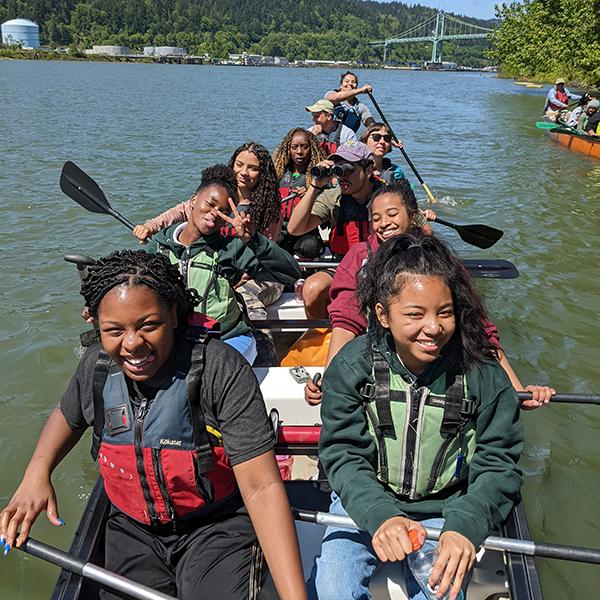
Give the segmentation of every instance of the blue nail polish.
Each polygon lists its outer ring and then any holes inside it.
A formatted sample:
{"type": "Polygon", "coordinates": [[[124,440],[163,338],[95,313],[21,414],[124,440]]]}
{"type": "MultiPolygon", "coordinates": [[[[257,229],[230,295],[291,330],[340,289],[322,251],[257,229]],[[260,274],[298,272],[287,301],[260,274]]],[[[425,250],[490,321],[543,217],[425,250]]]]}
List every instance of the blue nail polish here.
{"type": "Polygon", "coordinates": [[[60,518],[56,520],[58,521],[60,526],[64,526],[65,524],[65,522],[61,519],[60,518]]]}
{"type": "Polygon", "coordinates": [[[4,546],[6,542],[6,539],[4,535],[1,535],[0,538],[0,546],[4,546]]]}
{"type": "Polygon", "coordinates": [[[6,544],[4,550],[3,555],[5,556],[10,552],[11,548],[10,544],[6,544]]]}

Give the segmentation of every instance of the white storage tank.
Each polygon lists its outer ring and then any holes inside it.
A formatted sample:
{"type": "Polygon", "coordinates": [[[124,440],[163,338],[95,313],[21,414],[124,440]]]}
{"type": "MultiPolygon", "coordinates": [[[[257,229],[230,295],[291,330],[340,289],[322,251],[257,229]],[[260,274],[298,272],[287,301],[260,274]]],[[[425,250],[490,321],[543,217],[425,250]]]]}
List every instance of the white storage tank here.
{"type": "Polygon", "coordinates": [[[39,30],[39,26],[35,23],[29,20],[20,18],[7,21],[1,25],[2,37],[2,43],[7,44],[19,44],[25,48],[40,48],[39,30]]]}
{"type": "Polygon", "coordinates": [[[186,49],[184,48],[173,47],[163,46],[155,47],[154,52],[155,55],[160,57],[175,56],[186,56],[186,49]]]}

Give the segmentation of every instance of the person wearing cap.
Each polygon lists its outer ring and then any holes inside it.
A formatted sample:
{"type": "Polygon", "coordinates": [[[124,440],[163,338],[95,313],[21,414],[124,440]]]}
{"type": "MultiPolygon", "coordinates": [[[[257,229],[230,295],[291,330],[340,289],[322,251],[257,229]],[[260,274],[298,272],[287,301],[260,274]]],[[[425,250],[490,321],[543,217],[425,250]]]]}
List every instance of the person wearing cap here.
{"type": "Polygon", "coordinates": [[[311,113],[313,122],[313,126],[308,130],[316,136],[320,146],[326,155],[332,154],[339,146],[352,140],[357,141],[356,136],[354,131],[334,118],[334,106],[331,101],[324,99],[320,99],[315,104],[306,107],[306,111],[311,113]]]}
{"type": "MultiPolygon", "coordinates": [[[[352,140],[341,146],[325,160],[318,163],[316,167],[325,169],[338,165],[347,170],[337,178],[338,185],[332,188],[327,187],[336,175],[330,174],[320,177],[314,177],[307,191],[292,212],[288,225],[288,232],[294,235],[302,235],[326,222],[331,228],[329,246],[332,253],[338,257],[343,257],[353,245],[366,239],[369,232],[369,218],[367,206],[373,192],[385,182],[374,175],[375,165],[371,150],[366,144],[352,140]]],[[[328,270],[315,273],[306,279],[303,290],[303,296],[306,314],[309,319],[327,318],[327,306],[329,302],[329,291],[333,278],[333,271],[328,270]]]]}
{"type": "Polygon", "coordinates": [[[546,104],[544,108],[544,112],[555,111],[568,110],[568,102],[578,100],[582,97],[571,93],[565,86],[565,81],[562,77],[555,80],[555,86],[549,90],[546,100],[546,104]]]}
{"type": "Polygon", "coordinates": [[[334,116],[344,124],[357,133],[362,123],[367,127],[375,121],[366,105],[356,97],[360,94],[372,92],[372,86],[368,84],[358,87],[358,77],[353,73],[348,71],[341,75],[340,80],[340,88],[329,91],[325,94],[325,99],[331,101],[334,105],[334,116]]]}
{"type": "Polygon", "coordinates": [[[593,99],[587,104],[586,111],[587,121],[583,128],[586,134],[591,136],[600,137],[600,111],[599,113],[600,103],[597,99],[593,99]]]}

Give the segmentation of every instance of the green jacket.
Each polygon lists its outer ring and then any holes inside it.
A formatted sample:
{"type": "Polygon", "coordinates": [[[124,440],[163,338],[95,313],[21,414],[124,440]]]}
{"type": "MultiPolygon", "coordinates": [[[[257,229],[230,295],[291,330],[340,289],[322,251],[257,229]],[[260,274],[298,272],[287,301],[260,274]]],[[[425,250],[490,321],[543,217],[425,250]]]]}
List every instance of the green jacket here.
{"type": "Polygon", "coordinates": [[[188,286],[196,288],[196,284],[202,280],[202,289],[196,289],[200,295],[209,295],[196,310],[203,310],[207,315],[220,321],[223,340],[250,332],[251,328],[246,321],[233,292],[233,288],[245,273],[257,281],[271,281],[289,285],[301,277],[297,263],[292,256],[262,235],[257,233],[246,245],[238,237],[225,237],[217,233],[199,239],[188,247],[176,242],[173,237],[176,230],[181,225],[173,225],[156,234],[148,252],[165,252],[173,263],[178,265],[188,286]],[[208,289],[204,282],[210,278],[210,273],[202,269],[189,268],[195,262],[214,262],[218,267],[218,274],[208,289]]]}
{"type": "MultiPolygon", "coordinates": [[[[322,427],[319,455],[332,487],[340,497],[344,507],[360,528],[373,535],[384,522],[393,516],[405,516],[417,520],[438,516],[445,517],[444,531],[455,531],[466,536],[477,548],[490,531],[502,523],[520,497],[522,474],[517,464],[523,445],[523,431],[520,419],[518,397],[506,375],[498,363],[488,363],[468,371],[466,377],[469,394],[479,402],[475,419],[475,453],[465,477],[449,488],[413,501],[396,494],[377,479],[378,457],[376,442],[370,432],[361,391],[366,383],[373,383],[372,373],[373,365],[367,336],[360,336],[345,346],[332,361],[323,380],[322,427]]],[[[396,354],[392,338],[389,334],[378,346],[392,371],[399,374],[414,387],[426,386],[452,367],[452,360],[443,356],[433,363],[417,378],[402,365],[396,354]]]]}

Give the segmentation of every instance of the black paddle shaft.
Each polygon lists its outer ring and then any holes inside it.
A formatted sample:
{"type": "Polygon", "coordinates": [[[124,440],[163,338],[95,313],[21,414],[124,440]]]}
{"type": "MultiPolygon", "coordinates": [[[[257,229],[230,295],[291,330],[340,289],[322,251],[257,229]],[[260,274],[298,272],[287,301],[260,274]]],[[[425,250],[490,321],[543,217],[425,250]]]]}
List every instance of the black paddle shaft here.
{"type": "MultiPolygon", "coordinates": [[[[390,133],[395,142],[399,142],[399,138],[397,137],[387,119],[370,91],[368,95],[370,99],[390,133]]],[[[423,186],[424,181],[420,175],[406,152],[403,147],[400,150],[404,158],[418,180],[423,186]]]]}
{"type": "Polygon", "coordinates": [[[117,211],[112,208],[101,189],[95,181],[81,169],[71,161],[67,161],[63,167],[60,178],[60,187],[63,192],[88,211],[101,214],[109,214],[126,226],[131,230],[134,230],[134,225],[117,211]]]}
{"type": "MultiPolygon", "coordinates": [[[[566,403],[577,404],[600,405],[600,395],[596,394],[572,394],[567,393],[563,394],[557,394],[551,398],[551,403],[566,403]]],[[[532,392],[518,392],[519,400],[530,400],[532,397],[532,392]]]]}

